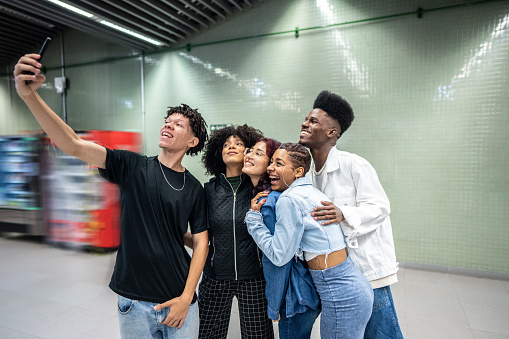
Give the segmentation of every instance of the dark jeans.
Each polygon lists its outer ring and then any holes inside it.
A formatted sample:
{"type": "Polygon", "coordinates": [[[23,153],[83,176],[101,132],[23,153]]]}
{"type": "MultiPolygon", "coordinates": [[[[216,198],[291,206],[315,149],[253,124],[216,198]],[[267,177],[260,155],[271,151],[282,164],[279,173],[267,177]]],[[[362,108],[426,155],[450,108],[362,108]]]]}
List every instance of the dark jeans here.
{"type": "Polygon", "coordinates": [[[374,294],[374,300],[372,314],[370,319],[366,327],[364,338],[367,339],[402,339],[403,337],[399,324],[391,292],[390,286],[379,288],[373,290],[374,294]]]}
{"type": "Polygon", "coordinates": [[[292,317],[287,318],[285,312],[286,306],[284,302],[281,306],[280,313],[281,318],[278,324],[279,334],[279,339],[310,339],[312,329],[316,319],[320,313],[320,309],[315,310],[308,308],[306,312],[297,314],[292,317]]]}

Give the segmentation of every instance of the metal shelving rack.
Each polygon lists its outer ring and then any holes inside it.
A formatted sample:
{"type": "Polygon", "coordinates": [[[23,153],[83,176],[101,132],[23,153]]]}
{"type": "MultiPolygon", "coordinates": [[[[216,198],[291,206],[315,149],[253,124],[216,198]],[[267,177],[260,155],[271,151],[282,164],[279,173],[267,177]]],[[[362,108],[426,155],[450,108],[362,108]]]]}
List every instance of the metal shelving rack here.
{"type": "Polygon", "coordinates": [[[0,136],[0,231],[25,233],[31,235],[43,236],[45,232],[44,220],[42,211],[42,207],[40,183],[41,165],[40,160],[41,156],[41,136],[37,135],[13,135],[9,136],[0,136]]]}

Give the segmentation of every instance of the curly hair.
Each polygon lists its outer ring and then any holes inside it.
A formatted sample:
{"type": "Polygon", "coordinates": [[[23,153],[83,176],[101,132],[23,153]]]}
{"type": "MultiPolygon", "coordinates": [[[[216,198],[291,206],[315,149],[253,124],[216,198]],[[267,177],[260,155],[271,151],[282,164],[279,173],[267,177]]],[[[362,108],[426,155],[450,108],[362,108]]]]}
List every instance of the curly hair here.
{"type": "Polygon", "coordinates": [[[321,91],[315,100],[313,105],[313,109],[319,108],[326,112],[328,115],[338,122],[341,128],[340,136],[349,128],[351,124],[354,119],[354,114],[352,109],[349,103],[339,95],[323,90],[325,91],[321,91]]]}
{"type": "Polygon", "coordinates": [[[211,133],[211,135],[207,143],[201,160],[206,170],[206,174],[210,174],[214,176],[218,176],[222,173],[226,173],[226,166],[222,159],[222,153],[223,145],[230,136],[237,136],[244,144],[246,148],[252,147],[263,135],[261,131],[245,124],[241,126],[228,126],[217,130],[211,133]]]}
{"type": "Polygon", "coordinates": [[[288,151],[288,156],[294,168],[303,167],[304,169],[304,175],[309,171],[311,164],[311,156],[307,149],[302,145],[298,143],[282,143],[279,148],[288,151]]]}
{"type": "Polygon", "coordinates": [[[189,106],[185,104],[181,104],[180,106],[170,107],[166,114],[165,121],[170,116],[177,113],[182,115],[189,119],[190,126],[192,131],[195,137],[197,137],[199,141],[197,145],[189,149],[185,154],[193,156],[196,155],[203,149],[206,142],[208,138],[207,125],[205,121],[197,109],[193,109],[189,106]]]}
{"type": "MultiPolygon", "coordinates": [[[[259,139],[258,138],[257,142],[264,142],[266,146],[266,154],[270,160],[276,150],[280,147],[281,143],[274,139],[263,137],[259,139]]],[[[269,176],[266,171],[259,179],[258,183],[253,189],[254,195],[262,191],[270,189],[270,180],[269,176]]]]}

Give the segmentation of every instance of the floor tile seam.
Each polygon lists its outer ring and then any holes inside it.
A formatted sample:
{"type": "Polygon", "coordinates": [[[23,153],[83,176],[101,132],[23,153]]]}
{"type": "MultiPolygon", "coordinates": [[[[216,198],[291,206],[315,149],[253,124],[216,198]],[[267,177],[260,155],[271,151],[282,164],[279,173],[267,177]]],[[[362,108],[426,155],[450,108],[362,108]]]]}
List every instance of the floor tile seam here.
{"type": "Polygon", "coordinates": [[[412,283],[404,287],[406,290],[411,291],[409,296],[413,295],[417,295],[415,291],[422,290],[426,291],[428,295],[429,294],[436,295],[441,295],[445,294],[451,297],[453,292],[456,297],[460,297],[459,296],[458,292],[455,286],[451,286],[443,287],[438,285],[432,284],[414,284],[412,283]]]}
{"type": "MultiPolygon", "coordinates": [[[[63,311],[63,312],[37,324],[32,326],[28,326],[27,329],[28,330],[34,330],[39,327],[44,325],[45,324],[50,322],[66,314],[67,310],[63,311]]],[[[32,334],[28,333],[31,335],[34,335],[32,334]]],[[[63,305],[66,306],[68,305],[63,305]]]]}
{"type": "Polygon", "coordinates": [[[475,328],[471,327],[471,330],[474,331],[479,331],[488,333],[492,334],[501,335],[508,337],[509,337],[509,331],[498,332],[494,332],[491,330],[487,330],[484,328],[475,328]]]}
{"type": "Polygon", "coordinates": [[[489,286],[485,285],[484,286],[480,286],[476,288],[471,288],[457,287],[456,290],[458,293],[458,295],[465,295],[475,293],[479,293],[480,288],[482,289],[481,292],[483,294],[488,294],[488,293],[500,295],[505,295],[509,297],[509,292],[505,287],[499,286],[498,287],[500,288],[493,288],[493,286],[489,286]]]}
{"type": "Polygon", "coordinates": [[[472,276],[460,275],[456,275],[452,274],[451,277],[453,284],[460,286],[465,289],[476,289],[480,285],[488,285],[497,287],[501,288],[505,288],[509,285],[509,281],[504,279],[500,279],[488,278],[472,276]]]}
{"type": "Polygon", "coordinates": [[[26,335],[31,337],[40,339],[44,339],[43,337],[35,336],[29,333],[27,333],[18,329],[13,329],[8,327],[2,326],[0,326],[0,328],[5,328],[9,330],[11,330],[20,334],[26,335]]]}
{"type": "Polygon", "coordinates": [[[426,322],[434,321],[447,322],[451,324],[450,327],[448,324],[448,328],[458,327],[460,328],[472,330],[472,328],[469,323],[467,318],[467,321],[468,325],[464,326],[455,322],[451,320],[447,320],[443,318],[438,318],[440,319],[434,318],[432,319],[428,318],[424,318],[419,316],[413,315],[408,315],[406,318],[407,323],[406,325],[408,330],[408,319],[417,320],[428,321],[426,322]]]}
{"type": "MultiPolygon", "coordinates": [[[[36,322],[35,325],[28,326],[25,328],[29,329],[32,329],[36,327],[40,326],[45,323],[53,320],[61,316],[67,312],[67,309],[64,309],[64,310],[60,312],[54,316],[41,322],[36,322]]],[[[50,301],[53,303],[58,305],[56,306],[62,306],[60,307],[66,308],[71,307],[70,305],[59,303],[54,301],[50,301]]],[[[15,315],[19,313],[25,313],[28,311],[21,309],[17,309],[15,315]]],[[[49,301],[45,299],[44,299],[40,299],[44,302],[49,301]]],[[[25,307],[30,310],[30,306],[25,307]]]]}
{"type": "Polygon", "coordinates": [[[466,318],[466,312],[463,305],[461,297],[458,291],[458,287],[455,281],[451,275],[452,274],[449,274],[451,281],[453,285],[456,296],[461,306],[463,313],[465,316],[466,318]]]}
{"type": "MultiPolygon", "coordinates": [[[[34,327],[28,327],[27,330],[32,331],[37,331],[37,328],[41,327],[50,322],[60,317],[65,316],[66,312],[60,314],[59,315],[45,321],[34,327]]],[[[94,321],[94,325],[90,331],[92,331],[92,330],[97,328],[98,326],[107,325],[107,320],[104,320],[104,317],[100,317],[100,319],[97,323],[95,319],[94,321]]],[[[53,339],[52,337],[48,337],[42,336],[43,337],[36,336],[32,333],[22,332],[25,334],[36,337],[36,338],[49,339],[53,339]]],[[[86,330],[81,334],[83,335],[89,332],[88,330],[86,330]]],[[[98,315],[104,315],[96,312],[92,312],[97,314],[98,315]]],[[[68,305],[71,307],[80,308],[74,306],[68,305]]],[[[90,311],[92,310],[85,309],[83,310],[90,311]]],[[[114,316],[108,315],[108,317],[112,317],[114,316]]],[[[15,330],[18,331],[20,330],[15,330]]]]}
{"type": "MultiPolygon", "coordinates": [[[[495,332],[483,329],[478,329],[472,328],[472,331],[475,331],[489,334],[504,335],[509,337],[509,335],[505,333],[495,332]]],[[[475,339],[475,336],[474,337],[475,339]]]]}
{"type": "Polygon", "coordinates": [[[32,336],[35,338],[44,338],[33,335],[35,334],[26,331],[28,331],[33,330],[40,326],[44,324],[46,322],[43,322],[39,324],[34,326],[26,326],[23,328],[22,329],[18,327],[13,326],[5,325],[0,326],[1,327],[17,332],[21,334],[32,336]]]}
{"type": "Polygon", "coordinates": [[[102,324],[94,328],[87,331],[81,335],[78,339],[81,338],[91,338],[94,337],[89,334],[95,334],[100,327],[101,326],[105,324],[102,324]]]}
{"type": "Polygon", "coordinates": [[[490,302],[485,303],[475,302],[477,303],[472,302],[469,298],[469,300],[460,300],[461,306],[464,308],[469,306],[474,307],[483,307],[504,311],[509,312],[509,304],[505,303],[505,302],[500,305],[492,306],[490,302]]]}
{"type": "Polygon", "coordinates": [[[496,307],[487,305],[483,305],[475,304],[467,302],[462,302],[461,304],[464,310],[465,305],[466,306],[470,306],[476,308],[480,307],[487,308],[494,310],[501,310],[509,313],[509,305],[507,305],[504,307],[496,307]]]}
{"type": "MultiPolygon", "coordinates": [[[[91,312],[98,315],[105,316],[112,318],[113,317],[117,317],[117,314],[113,315],[109,313],[99,312],[95,310],[79,306],[73,305],[67,305],[71,307],[72,307],[85,311],[91,312]]],[[[109,320],[103,320],[105,319],[101,318],[101,322],[104,323],[105,323],[109,320]]]]}
{"type": "Polygon", "coordinates": [[[434,294],[431,298],[427,296],[426,296],[411,294],[411,296],[409,297],[405,297],[405,306],[411,305],[415,305],[417,301],[418,302],[422,304],[423,303],[427,305],[431,305],[435,304],[444,305],[444,304],[451,305],[453,304],[462,306],[461,301],[458,297],[457,301],[452,300],[434,299],[432,298],[435,298],[434,294]]]}
{"type": "MultiPolygon", "coordinates": [[[[471,323],[471,322],[468,316],[465,317],[467,317],[467,321],[471,330],[482,331],[488,332],[489,333],[493,333],[499,335],[504,335],[509,336],[509,331],[500,332],[498,331],[492,332],[493,330],[492,328],[492,331],[488,331],[484,328],[479,328],[471,323]]],[[[481,306],[483,307],[490,308],[494,310],[499,310],[499,308],[497,308],[486,306],[481,306]]],[[[471,305],[473,307],[477,308],[482,305],[468,304],[471,305]]],[[[465,313],[466,316],[466,312],[463,307],[463,309],[465,313]]],[[[507,309],[507,310],[509,314],[509,309],[507,309]]]]}
{"type": "MultiPolygon", "coordinates": [[[[467,322],[469,327],[471,330],[472,331],[473,329],[472,324],[467,314],[467,310],[466,312],[464,303],[461,302],[461,299],[460,301],[461,309],[463,312],[463,314],[467,322]]],[[[473,336],[473,333],[472,334],[473,336]]],[[[474,337],[475,339],[475,336],[474,337]]]]}

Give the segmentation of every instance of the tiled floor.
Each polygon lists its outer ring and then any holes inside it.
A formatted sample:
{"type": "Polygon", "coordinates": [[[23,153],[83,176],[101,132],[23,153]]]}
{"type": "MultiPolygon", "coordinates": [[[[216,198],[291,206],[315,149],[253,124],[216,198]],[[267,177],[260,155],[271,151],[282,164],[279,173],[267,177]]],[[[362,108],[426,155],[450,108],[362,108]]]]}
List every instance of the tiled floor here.
{"type": "MultiPolygon", "coordinates": [[[[116,314],[116,295],[107,287],[116,254],[95,254],[57,248],[22,237],[0,237],[0,339],[19,338],[119,338],[116,314]]],[[[509,338],[509,281],[494,280],[402,268],[398,274],[400,281],[392,289],[403,332],[406,338],[462,338],[490,339],[509,338]]],[[[239,338],[238,311],[234,307],[228,338],[239,338]]],[[[311,338],[319,338],[319,325],[317,321],[311,338]]]]}

